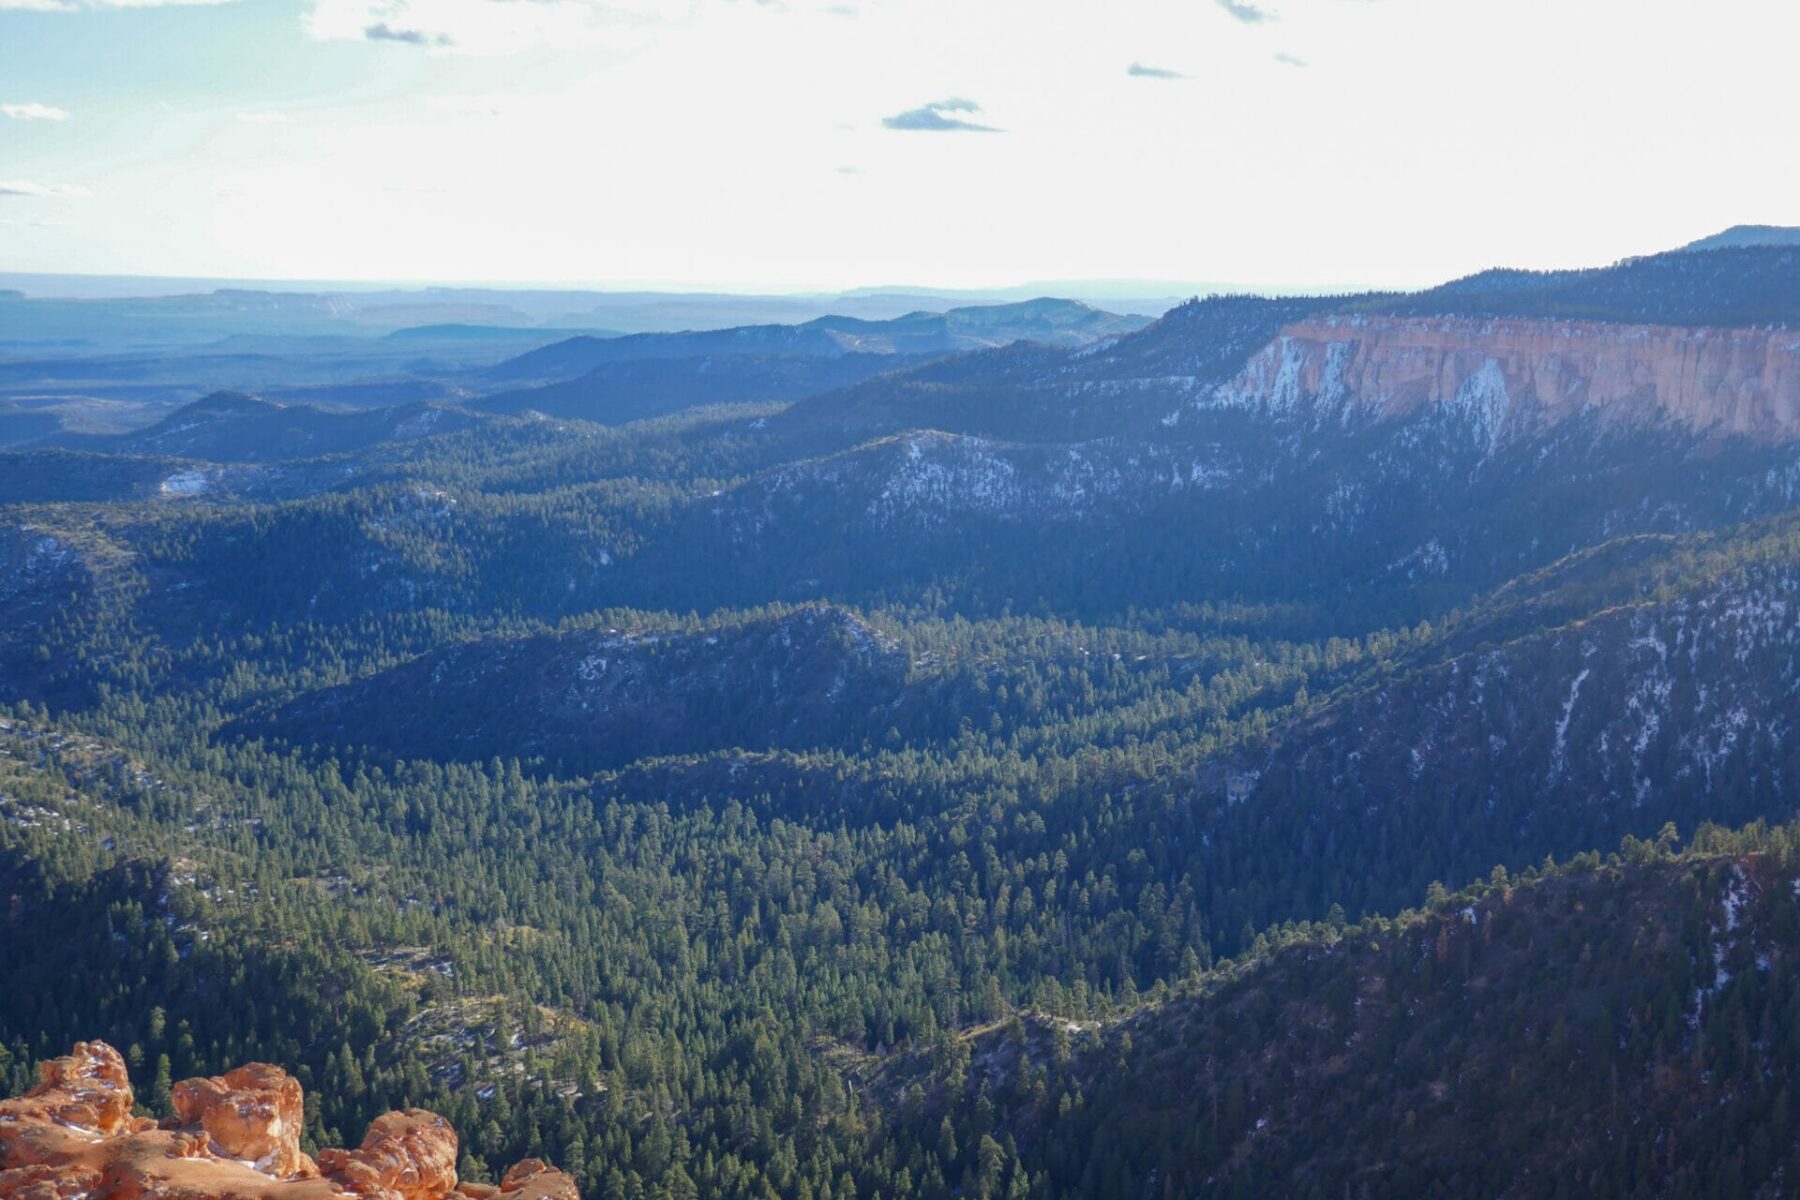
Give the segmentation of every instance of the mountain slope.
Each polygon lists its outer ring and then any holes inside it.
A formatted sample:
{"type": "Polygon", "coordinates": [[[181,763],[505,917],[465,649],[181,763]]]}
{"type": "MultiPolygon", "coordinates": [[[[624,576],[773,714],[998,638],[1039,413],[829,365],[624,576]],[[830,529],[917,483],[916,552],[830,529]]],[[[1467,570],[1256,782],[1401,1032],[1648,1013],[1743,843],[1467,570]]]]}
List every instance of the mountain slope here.
{"type": "Polygon", "coordinates": [[[373,745],[392,755],[482,761],[498,756],[544,759],[578,770],[617,766],[648,756],[729,747],[805,747],[835,744],[869,728],[865,709],[896,703],[905,682],[905,658],[853,614],[835,608],[811,607],[698,632],[624,634],[607,630],[475,642],[449,648],[375,677],[306,696],[260,727],[290,740],[317,744],[373,745]],[[476,695],[503,698],[499,703],[470,704],[476,695]]]}
{"type": "Polygon", "coordinates": [[[1491,270],[1415,294],[1370,299],[1345,305],[1346,311],[1366,311],[1415,316],[1540,317],[1642,324],[1731,326],[1790,325],[1800,322],[1800,247],[1789,245],[1752,245],[1693,251],[1677,251],[1623,261],[1610,267],[1568,271],[1491,270]]]}
{"type": "Polygon", "coordinates": [[[1707,819],[1733,824],[1792,815],[1790,782],[1800,770],[1800,561],[1786,527],[1781,532],[1720,547],[1669,582],[1652,584],[1658,570],[1640,563],[1619,570],[1617,589],[1556,613],[1544,605],[1523,621],[1504,610],[1478,614],[1378,673],[1345,686],[1312,712],[1273,732],[1262,749],[1243,748],[1201,768],[1195,794],[1222,853],[1257,844],[1268,862],[1313,863],[1312,916],[1339,901],[1354,911],[1388,910],[1435,878],[1458,881],[1476,876],[1495,860],[1517,865],[1650,832],[1670,820],[1686,828],[1707,819]]]}
{"type": "MultiPolygon", "coordinates": [[[[1056,1195],[1529,1197],[1596,1194],[1659,1197],[1788,1195],[1800,1162],[1793,1112],[1799,1099],[1800,891],[1794,827],[1761,837],[1714,839],[1743,850],[1673,859],[1644,844],[1630,858],[1484,886],[1415,914],[1348,927],[1322,925],[1276,937],[1287,947],[1249,957],[1186,995],[1094,1029],[1038,1019],[979,1032],[935,1060],[885,1068],[876,1087],[889,1096],[907,1088],[910,1127],[952,1129],[954,1145],[1004,1140],[1056,1195]]],[[[979,1171],[980,1154],[965,1150],[948,1175],[964,1162],[979,1171]]]]}
{"type": "Polygon", "coordinates": [[[1217,297],[1183,304],[1143,329],[1075,348],[1020,344],[947,358],[796,404],[770,424],[797,452],[815,454],[898,433],[927,429],[1023,441],[1067,441],[1127,433],[1142,436],[1158,429],[1158,422],[1179,398],[1228,379],[1287,324],[1320,310],[1324,300],[1217,297]]]}

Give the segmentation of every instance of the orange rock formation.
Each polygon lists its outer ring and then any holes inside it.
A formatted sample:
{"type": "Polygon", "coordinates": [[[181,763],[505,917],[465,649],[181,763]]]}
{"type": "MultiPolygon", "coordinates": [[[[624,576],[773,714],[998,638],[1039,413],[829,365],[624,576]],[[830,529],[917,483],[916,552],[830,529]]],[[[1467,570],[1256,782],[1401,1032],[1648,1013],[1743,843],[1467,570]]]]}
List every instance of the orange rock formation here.
{"type": "Polygon", "coordinates": [[[457,1183],[457,1137],[443,1117],[419,1110],[387,1113],[375,1121],[358,1150],[324,1149],[316,1162],[299,1149],[304,1102],[299,1084],[278,1067],[252,1063],[217,1077],[182,1081],[172,1091],[177,1117],[161,1123],[132,1116],[133,1094],[122,1057],[111,1046],[78,1042],[72,1055],[43,1064],[41,1082],[21,1098],[0,1102],[0,1200],[557,1200],[580,1200],[572,1178],[534,1159],[516,1164],[499,1186],[457,1183]]]}
{"type": "Polygon", "coordinates": [[[1704,329],[1516,319],[1338,317],[1301,322],[1289,327],[1216,394],[1216,402],[1281,411],[1348,412],[1360,410],[1382,417],[1402,417],[1429,406],[1462,407],[1494,439],[1529,428],[1547,427],[1588,408],[1607,419],[1635,424],[1672,421],[1699,433],[1785,441],[1800,436],[1800,330],[1704,329]]]}

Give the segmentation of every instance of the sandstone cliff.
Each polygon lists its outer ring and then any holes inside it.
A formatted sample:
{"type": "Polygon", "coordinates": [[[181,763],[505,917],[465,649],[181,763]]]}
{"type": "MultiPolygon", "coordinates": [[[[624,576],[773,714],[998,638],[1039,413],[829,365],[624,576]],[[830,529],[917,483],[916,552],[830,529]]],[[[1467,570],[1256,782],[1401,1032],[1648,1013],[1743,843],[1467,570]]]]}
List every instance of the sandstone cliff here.
{"type": "Polygon", "coordinates": [[[219,1077],[185,1080],[173,1089],[174,1118],[160,1122],[132,1116],[133,1094],[121,1055],[103,1042],[77,1043],[73,1054],[43,1064],[41,1082],[20,1098],[0,1102],[0,1200],[519,1200],[579,1200],[573,1179],[535,1159],[516,1164],[498,1187],[457,1182],[457,1137],[443,1117],[419,1110],[387,1113],[375,1121],[357,1150],[323,1149],[316,1161],[299,1149],[304,1102],[299,1084],[278,1067],[253,1062],[219,1077]]]}
{"type": "Polygon", "coordinates": [[[1208,404],[1332,420],[1354,416],[1405,417],[1433,408],[1464,418],[1490,448],[1509,437],[1547,427],[1589,409],[1608,422],[1632,425],[1673,422],[1697,433],[1784,441],[1800,435],[1800,332],[1778,329],[1698,329],[1550,321],[1340,317],[1305,321],[1288,326],[1235,377],[1208,397],[1208,404]]]}

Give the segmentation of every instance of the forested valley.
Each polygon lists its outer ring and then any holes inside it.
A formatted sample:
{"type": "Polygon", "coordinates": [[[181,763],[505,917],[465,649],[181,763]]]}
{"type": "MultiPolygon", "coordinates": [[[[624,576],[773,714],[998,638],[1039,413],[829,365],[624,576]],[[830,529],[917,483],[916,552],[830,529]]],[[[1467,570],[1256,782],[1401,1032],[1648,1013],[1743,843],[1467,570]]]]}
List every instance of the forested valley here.
{"type": "MultiPolygon", "coordinates": [[[[543,1157],[600,1200],[1353,1196],[1779,1197],[1800,1190],[1800,655],[1800,460],[1779,397],[1725,412],[1715,395],[1602,394],[1608,361],[1656,328],[1792,355],[1800,251],[1755,246],[1660,255],[1593,272],[1492,273],[1410,296],[1194,299],[1151,324],[1056,308],[898,327],[757,335],[738,362],[717,345],[585,338],[455,378],[469,394],[391,410],[212,395],[133,433],[50,437],[0,451],[0,1091],[16,1095],[75,1040],[101,1038],[123,1051],[146,1113],[168,1115],[172,1081],[256,1060],[282,1064],[306,1087],[305,1144],[340,1146],[387,1109],[429,1107],[461,1130],[464,1177],[543,1157]],[[1410,354],[1451,337],[1449,395],[1358,389],[1352,366],[1404,338],[1410,354]],[[683,405],[645,400],[679,377],[683,405]],[[1311,328],[1338,339],[1309,361],[1311,328]]],[[[1772,367],[1733,394],[1792,385],[1772,367]]]]}

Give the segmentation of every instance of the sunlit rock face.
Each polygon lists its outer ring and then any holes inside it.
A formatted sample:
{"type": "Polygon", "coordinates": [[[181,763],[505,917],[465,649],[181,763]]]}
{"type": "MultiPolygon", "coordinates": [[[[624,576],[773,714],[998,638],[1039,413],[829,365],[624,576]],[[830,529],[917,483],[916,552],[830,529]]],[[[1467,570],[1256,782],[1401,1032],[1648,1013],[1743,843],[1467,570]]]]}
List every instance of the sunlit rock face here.
{"type": "Polygon", "coordinates": [[[1787,441],[1800,435],[1800,332],[1780,329],[1729,329],[1615,325],[1552,320],[1338,317],[1293,323],[1202,403],[1320,420],[1409,417],[1433,408],[1463,416],[1493,443],[1538,430],[1591,410],[1604,421],[1633,425],[1675,424],[1700,434],[1787,441]]]}
{"type": "Polygon", "coordinates": [[[304,1118],[302,1092],[298,1082],[277,1067],[256,1063],[240,1067],[221,1077],[187,1079],[173,1089],[172,1102],[183,1127],[197,1127],[207,1135],[209,1147],[219,1155],[251,1164],[258,1170],[285,1179],[310,1170],[312,1166],[300,1152],[299,1139],[304,1118]]]}
{"type": "Polygon", "coordinates": [[[498,1186],[458,1182],[456,1133],[442,1117],[419,1110],[387,1113],[375,1120],[359,1149],[324,1149],[315,1161],[299,1149],[304,1102],[300,1085],[278,1067],[253,1062],[218,1077],[184,1080],[171,1093],[177,1116],[163,1122],[132,1116],[133,1094],[122,1057],[104,1042],[77,1043],[72,1054],[43,1064],[41,1082],[22,1097],[0,1102],[0,1200],[493,1200],[580,1200],[573,1179],[537,1160],[521,1161],[498,1186]]]}

